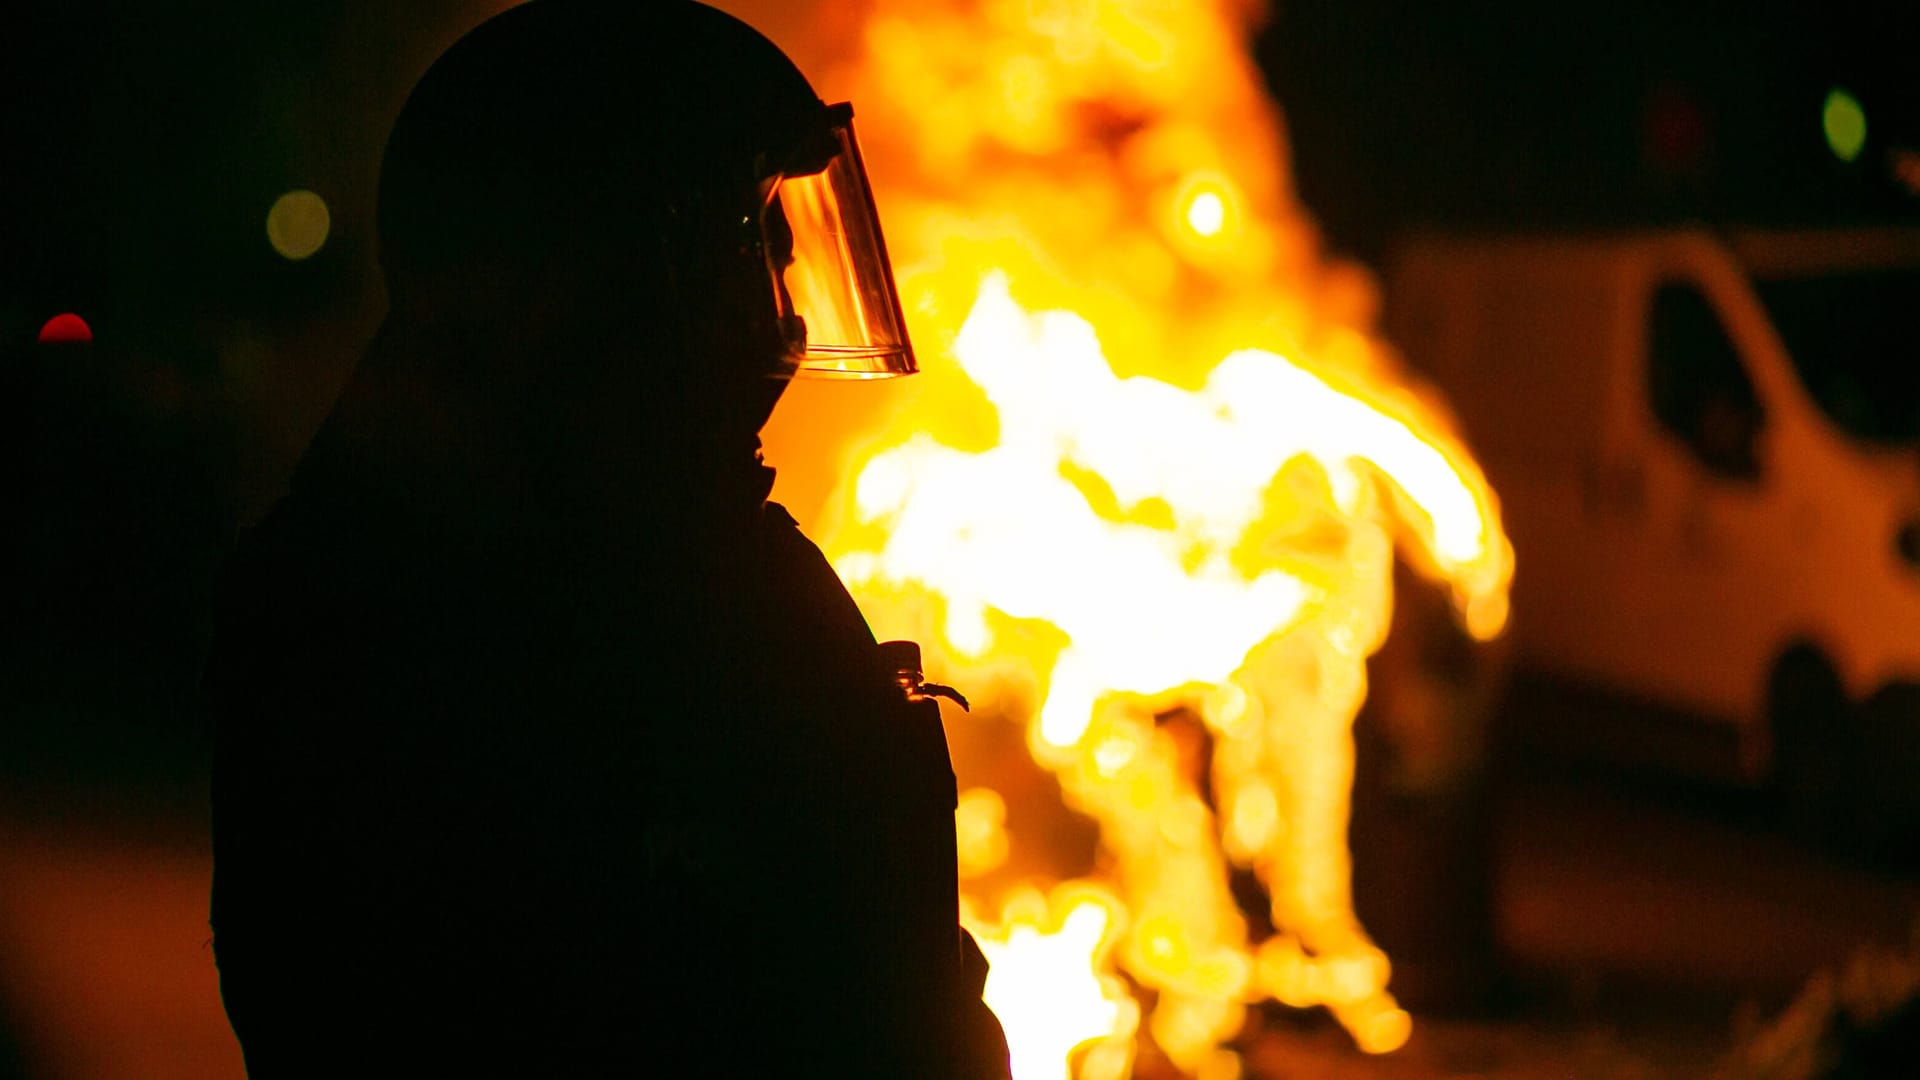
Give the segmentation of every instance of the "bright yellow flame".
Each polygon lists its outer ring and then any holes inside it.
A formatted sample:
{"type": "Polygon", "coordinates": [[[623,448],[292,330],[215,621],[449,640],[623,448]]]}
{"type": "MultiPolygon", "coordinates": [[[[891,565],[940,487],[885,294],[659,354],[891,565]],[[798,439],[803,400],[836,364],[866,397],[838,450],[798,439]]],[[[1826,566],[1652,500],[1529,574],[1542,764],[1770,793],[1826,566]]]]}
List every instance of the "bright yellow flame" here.
{"type": "Polygon", "coordinates": [[[1328,1005],[1368,1051],[1392,1050],[1405,1040],[1410,1023],[1385,990],[1389,964],[1352,918],[1345,836],[1352,757],[1349,725],[1364,696],[1365,660],[1386,633],[1396,516],[1440,571],[1467,588],[1465,611],[1504,589],[1507,558],[1483,483],[1456,444],[1424,438],[1408,420],[1276,354],[1248,349],[1226,358],[1195,393],[1147,377],[1116,378],[1086,320],[1063,312],[1029,314],[1012,299],[1004,275],[990,274],[955,342],[955,357],[1001,418],[998,445],[969,454],[920,435],[871,459],[854,489],[857,520],[880,538],[878,548],[841,553],[835,567],[856,591],[879,601],[915,586],[944,598],[947,650],[962,658],[992,651],[994,618],[1043,620],[1068,641],[1051,659],[1029,657],[1047,687],[1028,734],[1035,758],[1055,770],[1069,804],[1099,821],[1134,921],[1120,953],[1127,972],[1161,993],[1150,1030],[1176,1063],[1196,1070],[1243,1021],[1242,1002],[1260,992],[1294,1005],[1328,1005]],[[1171,701],[1188,701],[1213,729],[1215,793],[1227,819],[1218,823],[1152,716],[1171,701]],[[1255,958],[1226,884],[1227,856],[1254,869],[1271,891],[1277,936],[1255,958]],[[1078,469],[1099,477],[1122,520],[1104,518],[1069,477],[1078,469]],[[1164,528],[1128,520],[1126,510],[1152,498],[1171,516],[1164,528]]]}
{"type": "MultiPolygon", "coordinates": [[[[1483,640],[1502,631],[1513,559],[1491,491],[1439,406],[1372,331],[1377,296],[1364,270],[1327,260],[1289,189],[1278,122],[1245,49],[1257,2],[1141,0],[874,0],[858,49],[817,78],[829,95],[856,101],[923,374],[860,399],[881,416],[862,425],[852,400],[797,383],[767,439],[788,499],[808,482],[805,462],[781,455],[784,441],[838,441],[848,452],[817,535],[881,636],[920,638],[934,670],[1025,725],[1027,751],[1056,778],[1065,804],[1098,824],[1101,856],[1087,880],[1029,869],[1011,901],[987,886],[1039,861],[1006,836],[992,802],[977,796],[955,818],[964,864],[999,868],[965,883],[969,926],[994,962],[987,998],[1006,1027],[1020,1077],[1122,1078],[1140,1028],[1187,1076],[1232,1077],[1241,1065],[1226,1048],[1257,1000],[1326,1006],[1369,1053],[1403,1045],[1412,1023],[1387,990],[1390,965],[1353,915],[1346,833],[1353,765],[1351,723],[1366,695],[1366,661],[1388,630],[1395,556],[1448,589],[1464,627],[1483,640]],[[1251,869],[1266,890],[1275,934],[1257,945],[1227,883],[1234,866],[1251,869]],[[1151,1016],[1126,999],[1119,971],[1154,995],[1151,1016]]],[[[824,41],[847,42],[844,23],[823,15],[824,41]]]]}
{"type": "Polygon", "coordinates": [[[1218,235],[1224,226],[1226,214],[1225,202],[1217,192],[1204,191],[1195,195],[1188,203],[1186,221],[1193,231],[1203,237],[1212,237],[1218,235]]]}
{"type": "Polygon", "coordinates": [[[281,195],[270,208],[267,223],[268,238],[275,251],[287,259],[297,261],[306,259],[319,251],[329,236],[331,223],[329,210],[323,199],[312,191],[294,190],[281,195]]]}
{"type": "Polygon", "coordinates": [[[1140,1014],[1119,980],[1099,970],[1112,943],[1118,905],[1111,895],[1092,887],[1058,890],[1050,900],[1029,889],[1011,897],[998,923],[967,920],[991,966],[983,997],[1002,1023],[1010,1045],[1014,1080],[1069,1080],[1068,1057],[1083,1045],[1102,1039],[1109,1045],[1091,1047],[1093,1063],[1115,1080],[1125,1075],[1132,1057],[1127,1048],[1140,1014]]]}

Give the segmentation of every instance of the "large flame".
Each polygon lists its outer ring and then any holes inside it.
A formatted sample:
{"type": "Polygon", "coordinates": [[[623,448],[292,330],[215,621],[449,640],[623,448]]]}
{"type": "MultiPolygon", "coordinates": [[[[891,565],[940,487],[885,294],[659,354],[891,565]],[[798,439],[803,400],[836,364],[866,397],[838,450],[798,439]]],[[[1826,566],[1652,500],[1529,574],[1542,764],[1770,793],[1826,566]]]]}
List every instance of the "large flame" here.
{"type": "MultiPolygon", "coordinates": [[[[967,921],[995,966],[986,996],[1007,1027],[1019,1080],[1125,1076],[1142,1018],[1126,979],[1149,1001],[1144,1032],[1189,1076],[1235,1077],[1240,1063],[1226,1046],[1257,999],[1329,1008],[1368,1052],[1403,1044],[1411,1023],[1387,990],[1389,963],[1352,914],[1346,832],[1353,759],[1350,725],[1366,694],[1366,661],[1387,632],[1395,552],[1449,589],[1464,626],[1482,639],[1503,629],[1512,560],[1490,490],[1442,412],[1371,333],[1373,288],[1363,271],[1325,259],[1288,189],[1280,127],[1244,51],[1257,6],[1247,0],[874,0],[862,14],[829,4],[814,14],[841,51],[796,49],[828,92],[855,100],[926,375],[879,392],[797,386],[767,439],[784,485],[882,636],[920,637],[941,677],[1007,693],[997,707],[1025,716],[1027,751],[1056,777],[1067,807],[1097,822],[1102,858],[1082,879],[1003,881],[1011,844],[1002,797],[986,787],[966,792],[957,818],[967,921]],[[1274,933],[1256,942],[1229,888],[1229,867],[1250,868],[1267,892],[1274,933]],[[825,438],[845,449],[844,485],[811,514],[830,473],[798,469],[825,438]],[[1204,727],[1210,758],[1165,717],[1183,710],[1204,727]]],[[[770,17],[777,36],[797,18],[770,17]]]]}

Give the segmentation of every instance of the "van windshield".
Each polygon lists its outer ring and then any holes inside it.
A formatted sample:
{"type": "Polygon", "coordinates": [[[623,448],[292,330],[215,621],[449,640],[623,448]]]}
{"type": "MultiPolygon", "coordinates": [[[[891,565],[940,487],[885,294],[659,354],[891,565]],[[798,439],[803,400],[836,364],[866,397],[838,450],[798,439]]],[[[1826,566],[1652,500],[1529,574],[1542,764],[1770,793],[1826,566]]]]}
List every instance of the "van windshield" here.
{"type": "Polygon", "coordinates": [[[1855,437],[1882,443],[1920,443],[1920,272],[1920,268],[1897,268],[1758,281],[1757,290],[1779,332],[1803,384],[1824,412],[1842,429],[1855,437]]]}

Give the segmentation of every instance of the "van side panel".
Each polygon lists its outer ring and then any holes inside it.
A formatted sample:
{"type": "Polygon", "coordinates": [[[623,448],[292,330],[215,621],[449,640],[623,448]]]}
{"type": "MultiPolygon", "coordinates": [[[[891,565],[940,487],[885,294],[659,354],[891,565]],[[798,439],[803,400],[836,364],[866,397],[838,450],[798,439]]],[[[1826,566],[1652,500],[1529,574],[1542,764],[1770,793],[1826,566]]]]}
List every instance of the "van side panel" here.
{"type": "Polygon", "coordinates": [[[1525,667],[1596,685],[1623,688],[1621,674],[1634,668],[1640,606],[1621,602],[1633,585],[1632,550],[1594,539],[1595,521],[1633,516],[1644,503],[1644,475],[1635,467],[1645,407],[1633,357],[1638,316],[1629,311],[1645,253],[1630,244],[1570,240],[1487,244],[1430,243],[1408,248],[1388,293],[1389,311],[1403,302],[1402,315],[1389,323],[1414,363],[1427,368],[1446,392],[1497,493],[1517,556],[1513,630],[1517,660],[1525,667]]]}

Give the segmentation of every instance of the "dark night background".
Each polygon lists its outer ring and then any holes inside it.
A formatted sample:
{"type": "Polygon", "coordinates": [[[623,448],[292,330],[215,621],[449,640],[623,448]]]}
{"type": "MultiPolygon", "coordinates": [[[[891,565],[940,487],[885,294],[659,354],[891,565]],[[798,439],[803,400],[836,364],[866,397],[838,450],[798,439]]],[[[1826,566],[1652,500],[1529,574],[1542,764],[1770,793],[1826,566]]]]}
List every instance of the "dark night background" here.
{"type": "Polygon", "coordinates": [[[1887,154],[1920,143],[1920,82],[1914,61],[1920,9],[1897,3],[1689,2],[1415,4],[1359,0],[1349,3],[1281,3],[1259,54],[1288,119],[1301,197],[1336,242],[1375,256],[1398,229],[1423,224],[1518,226],[1618,225],[1689,219],[1718,223],[1813,224],[1915,217],[1920,203],[1891,176],[1887,154]],[[1869,145],[1852,164],[1839,161],[1827,148],[1820,126],[1821,103],[1835,86],[1851,91],[1869,115],[1869,145]]]}
{"type": "MultiPolygon", "coordinates": [[[[8,509],[0,521],[0,808],[40,818],[87,817],[120,805],[180,812],[185,835],[198,828],[207,744],[192,707],[218,566],[237,526],[269,505],[376,325],[384,305],[373,260],[372,193],[387,125],[428,60],[500,0],[307,2],[36,0],[0,21],[0,468],[8,509]],[[320,193],[334,217],[326,247],[304,262],[284,259],[268,244],[263,223],[276,196],[299,187],[320,193]],[[41,324],[71,310],[92,325],[91,346],[37,344],[41,324]]],[[[1674,221],[1811,224],[1920,219],[1920,195],[1898,181],[1891,164],[1901,150],[1920,152],[1920,5],[1865,2],[1493,2],[1441,4],[1368,0],[1278,0],[1257,52],[1284,109],[1300,197],[1337,248],[1377,262],[1403,230],[1422,226],[1567,227],[1674,221]],[[1869,143],[1853,163],[1838,161],[1821,134],[1822,101],[1843,86],[1864,106],[1869,143]]]]}

